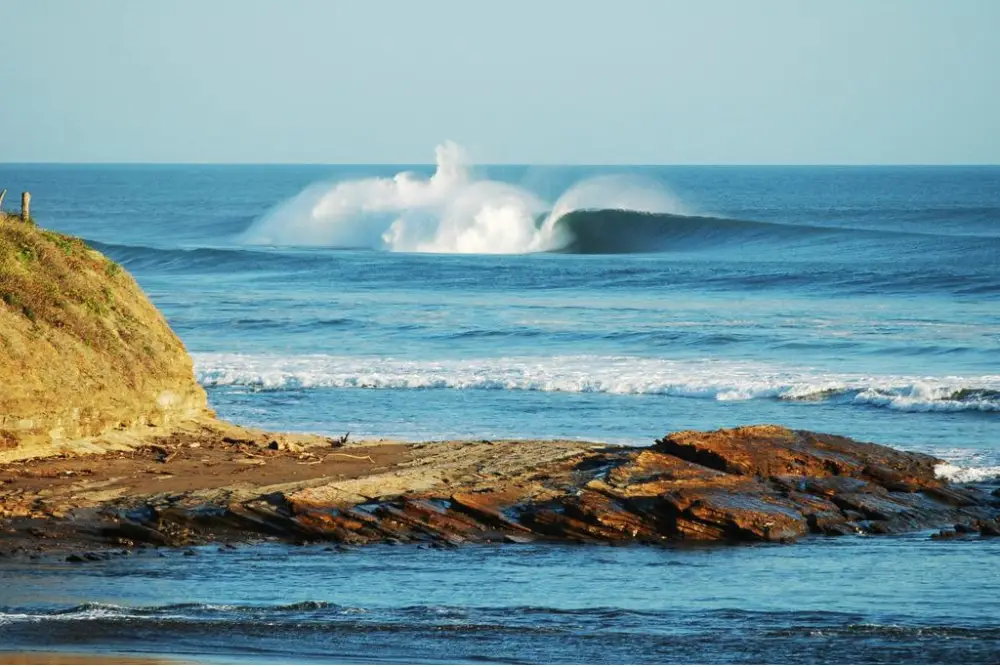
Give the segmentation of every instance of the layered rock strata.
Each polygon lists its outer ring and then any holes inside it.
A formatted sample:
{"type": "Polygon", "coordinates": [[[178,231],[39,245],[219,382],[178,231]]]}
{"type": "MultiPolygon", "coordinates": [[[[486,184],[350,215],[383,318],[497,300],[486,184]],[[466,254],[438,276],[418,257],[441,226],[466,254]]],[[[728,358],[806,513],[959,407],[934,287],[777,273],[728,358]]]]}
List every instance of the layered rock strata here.
{"type": "Polygon", "coordinates": [[[810,535],[882,534],[944,528],[956,534],[989,536],[998,532],[1000,497],[993,487],[948,484],[935,476],[936,458],[834,436],[771,426],[754,426],[710,432],[675,432],[646,449],[562,441],[403,443],[358,443],[345,446],[325,438],[284,436],[221,425],[205,426],[155,442],[127,458],[127,454],[22,464],[20,481],[7,468],[1,509],[7,536],[41,535],[70,549],[141,545],[178,546],[270,538],[355,545],[378,543],[425,543],[437,546],[487,542],[571,541],[580,543],[789,542],[810,535]],[[141,475],[122,476],[129,469],[142,471],[141,475]]]}

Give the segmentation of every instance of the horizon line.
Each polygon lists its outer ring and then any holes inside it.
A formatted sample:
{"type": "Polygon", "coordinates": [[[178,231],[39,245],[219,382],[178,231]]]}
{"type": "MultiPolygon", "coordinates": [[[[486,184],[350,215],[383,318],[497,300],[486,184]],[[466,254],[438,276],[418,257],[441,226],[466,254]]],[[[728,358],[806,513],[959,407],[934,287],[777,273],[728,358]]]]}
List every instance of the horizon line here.
{"type": "MultiPolygon", "coordinates": [[[[620,162],[606,163],[511,162],[473,163],[469,166],[476,167],[687,167],[777,167],[958,167],[1000,167],[1000,162],[939,163],[905,162],[891,163],[860,162],[798,163],[635,163],[620,162]]],[[[174,161],[94,161],[90,162],[72,161],[0,161],[0,166],[184,166],[257,167],[272,166],[363,167],[437,167],[434,162],[227,162],[217,161],[196,162],[174,161]]]]}

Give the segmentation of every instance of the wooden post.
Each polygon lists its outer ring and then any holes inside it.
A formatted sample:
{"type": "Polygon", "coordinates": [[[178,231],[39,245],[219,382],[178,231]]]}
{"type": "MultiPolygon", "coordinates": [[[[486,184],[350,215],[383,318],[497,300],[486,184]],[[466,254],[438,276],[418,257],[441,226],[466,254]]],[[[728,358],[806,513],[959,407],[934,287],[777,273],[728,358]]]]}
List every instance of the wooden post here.
{"type": "Polygon", "coordinates": [[[8,190],[4,189],[0,192],[0,213],[2,213],[2,209],[3,201],[8,190]]]}
{"type": "Polygon", "coordinates": [[[21,219],[26,222],[30,220],[30,201],[31,197],[30,192],[24,191],[26,192],[22,192],[21,201],[21,219]]]}

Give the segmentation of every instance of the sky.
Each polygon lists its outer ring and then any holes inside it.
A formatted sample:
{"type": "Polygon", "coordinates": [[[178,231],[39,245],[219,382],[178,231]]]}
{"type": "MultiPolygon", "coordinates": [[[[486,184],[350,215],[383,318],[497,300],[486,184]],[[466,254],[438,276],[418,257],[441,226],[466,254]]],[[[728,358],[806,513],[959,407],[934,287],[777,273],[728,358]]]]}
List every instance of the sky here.
{"type": "Polygon", "coordinates": [[[0,162],[431,163],[434,146],[447,139],[461,143],[479,163],[572,164],[998,164],[1000,154],[1000,0],[505,0],[501,2],[444,0],[170,0],[2,0],[0,18],[4,31],[0,77],[0,162]]]}

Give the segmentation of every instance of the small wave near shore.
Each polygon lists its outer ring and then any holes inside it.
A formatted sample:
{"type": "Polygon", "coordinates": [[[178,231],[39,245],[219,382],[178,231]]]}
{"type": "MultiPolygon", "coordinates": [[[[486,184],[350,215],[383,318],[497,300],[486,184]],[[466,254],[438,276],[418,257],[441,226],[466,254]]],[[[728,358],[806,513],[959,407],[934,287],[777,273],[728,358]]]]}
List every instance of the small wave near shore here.
{"type": "Polygon", "coordinates": [[[848,402],[904,412],[1000,412],[1000,376],[955,377],[859,376],[719,360],[675,360],[622,357],[571,356],[546,358],[525,357],[470,360],[413,361],[389,358],[372,359],[323,355],[249,355],[229,353],[194,354],[198,380],[207,387],[246,386],[259,391],[308,388],[352,388],[405,390],[438,389],[525,391],[638,395],[662,395],[730,401],[763,399],[816,402],[848,402]]]}

